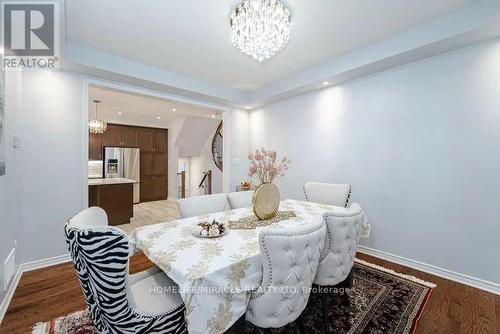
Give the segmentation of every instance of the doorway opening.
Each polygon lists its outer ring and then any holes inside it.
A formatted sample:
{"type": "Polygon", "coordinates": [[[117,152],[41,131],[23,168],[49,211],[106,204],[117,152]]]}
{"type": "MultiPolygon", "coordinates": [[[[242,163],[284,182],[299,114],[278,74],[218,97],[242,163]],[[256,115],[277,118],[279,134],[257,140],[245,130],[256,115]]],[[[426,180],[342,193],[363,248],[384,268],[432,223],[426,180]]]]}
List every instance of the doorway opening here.
{"type": "Polygon", "coordinates": [[[106,211],[110,225],[118,226],[128,233],[141,226],[173,220],[179,217],[176,200],[178,198],[223,192],[223,175],[222,164],[224,153],[222,142],[222,110],[99,85],[91,84],[88,91],[88,118],[101,128],[88,133],[88,205],[101,207],[106,211]]]}
{"type": "MultiPolygon", "coordinates": [[[[178,198],[192,197],[194,196],[209,195],[215,193],[223,193],[223,138],[222,129],[223,123],[221,119],[215,130],[210,132],[210,136],[207,141],[203,144],[203,148],[199,156],[184,156],[184,153],[178,160],[178,198]]],[[[209,127],[213,130],[213,124],[209,127]]]]}

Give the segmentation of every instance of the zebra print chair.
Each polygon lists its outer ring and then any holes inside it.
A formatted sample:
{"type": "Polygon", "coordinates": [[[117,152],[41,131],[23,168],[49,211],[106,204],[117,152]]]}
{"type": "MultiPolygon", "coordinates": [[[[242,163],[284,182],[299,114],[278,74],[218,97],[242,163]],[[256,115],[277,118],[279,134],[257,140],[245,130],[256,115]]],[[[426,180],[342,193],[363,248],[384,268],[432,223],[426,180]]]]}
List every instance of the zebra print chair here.
{"type": "Polygon", "coordinates": [[[83,211],[68,221],[65,226],[65,234],[69,249],[88,308],[92,320],[98,332],[107,334],[122,333],[187,333],[184,315],[185,307],[177,291],[177,286],[162,272],[157,268],[129,276],[129,248],[127,235],[117,228],[106,226],[103,221],[107,219],[105,212],[101,208],[93,207],[83,211]]]}

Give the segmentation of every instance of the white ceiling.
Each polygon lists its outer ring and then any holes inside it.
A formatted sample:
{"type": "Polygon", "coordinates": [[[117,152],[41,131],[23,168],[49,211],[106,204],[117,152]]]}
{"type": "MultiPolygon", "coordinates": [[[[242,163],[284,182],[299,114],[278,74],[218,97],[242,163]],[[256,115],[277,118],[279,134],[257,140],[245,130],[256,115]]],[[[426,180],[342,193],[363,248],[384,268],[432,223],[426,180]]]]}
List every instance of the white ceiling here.
{"type": "Polygon", "coordinates": [[[92,101],[96,99],[101,101],[98,107],[98,117],[111,123],[125,124],[167,128],[171,126],[174,121],[180,117],[188,115],[206,118],[222,119],[222,114],[220,111],[210,108],[148,96],[126,92],[100,86],[91,86],[89,93],[89,118],[94,118],[95,108],[95,103],[92,101]]]}
{"type": "Polygon", "coordinates": [[[296,72],[325,62],[359,48],[377,42],[405,29],[454,11],[477,0],[287,0],[292,12],[291,38],[287,47],[275,57],[263,63],[259,63],[237,51],[230,42],[228,20],[230,9],[236,4],[235,0],[150,0],[146,1],[128,0],[73,0],[66,2],[66,30],[67,42],[103,52],[216,84],[226,88],[244,91],[253,91],[296,72]]]}

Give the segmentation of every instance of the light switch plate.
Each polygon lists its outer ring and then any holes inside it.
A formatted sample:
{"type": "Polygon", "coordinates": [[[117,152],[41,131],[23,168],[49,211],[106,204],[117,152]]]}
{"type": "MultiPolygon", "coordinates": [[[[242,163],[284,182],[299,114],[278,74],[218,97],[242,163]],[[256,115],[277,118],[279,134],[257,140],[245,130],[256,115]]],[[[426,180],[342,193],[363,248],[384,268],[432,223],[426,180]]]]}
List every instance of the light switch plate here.
{"type": "Polygon", "coordinates": [[[21,146],[21,137],[16,135],[15,137],[14,135],[14,141],[13,139],[14,144],[14,148],[20,148],[21,146]]]}

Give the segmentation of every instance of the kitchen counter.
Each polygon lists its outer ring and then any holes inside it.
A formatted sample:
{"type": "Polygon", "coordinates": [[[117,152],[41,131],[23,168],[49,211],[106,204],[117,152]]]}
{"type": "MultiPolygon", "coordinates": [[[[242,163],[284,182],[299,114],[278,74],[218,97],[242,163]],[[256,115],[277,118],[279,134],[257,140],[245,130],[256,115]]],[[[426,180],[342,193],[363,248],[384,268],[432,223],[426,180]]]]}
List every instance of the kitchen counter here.
{"type": "Polygon", "coordinates": [[[94,179],[88,179],[88,185],[90,186],[101,185],[122,184],[137,183],[137,181],[131,179],[123,178],[98,178],[94,179]]]}
{"type": "Polygon", "coordinates": [[[130,220],[133,216],[133,194],[134,184],[137,181],[125,178],[102,178],[100,179],[89,179],[89,206],[98,206],[105,210],[108,218],[108,224],[113,226],[130,223],[130,220]]]}

